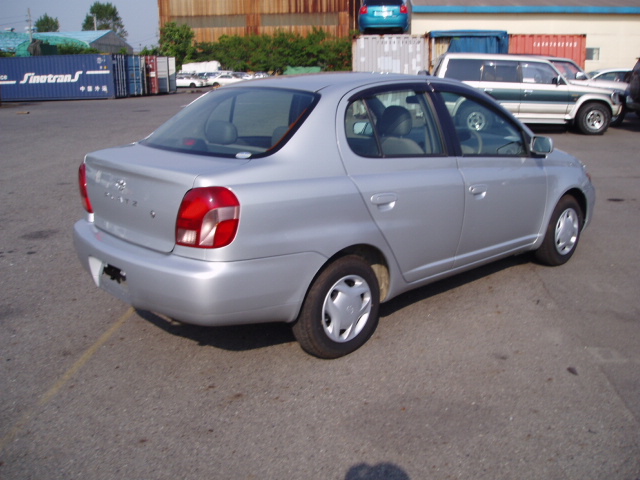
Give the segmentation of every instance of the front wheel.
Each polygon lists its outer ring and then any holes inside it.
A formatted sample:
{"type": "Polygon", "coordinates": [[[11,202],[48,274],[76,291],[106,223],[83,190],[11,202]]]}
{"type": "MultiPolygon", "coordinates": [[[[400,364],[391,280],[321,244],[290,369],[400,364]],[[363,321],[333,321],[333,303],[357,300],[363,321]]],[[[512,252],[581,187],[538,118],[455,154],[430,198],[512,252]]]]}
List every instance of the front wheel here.
{"type": "Polygon", "coordinates": [[[347,355],[362,346],[373,334],[378,324],[379,296],[379,288],[377,279],[371,267],[360,257],[353,255],[347,255],[328,265],[315,279],[308,292],[297,320],[293,327],[293,334],[305,351],[320,358],[331,359],[347,355]]]}
{"type": "Polygon", "coordinates": [[[566,195],[560,199],[555,208],[548,225],[543,242],[535,254],[537,260],[542,263],[551,266],[558,266],[567,262],[571,257],[576,249],[584,222],[584,215],[580,206],[573,196],[566,195]]]}
{"type": "Polygon", "coordinates": [[[594,102],[588,102],[580,108],[576,117],[576,126],[581,133],[588,135],[602,135],[609,127],[611,120],[611,113],[607,106],[594,102]]]}

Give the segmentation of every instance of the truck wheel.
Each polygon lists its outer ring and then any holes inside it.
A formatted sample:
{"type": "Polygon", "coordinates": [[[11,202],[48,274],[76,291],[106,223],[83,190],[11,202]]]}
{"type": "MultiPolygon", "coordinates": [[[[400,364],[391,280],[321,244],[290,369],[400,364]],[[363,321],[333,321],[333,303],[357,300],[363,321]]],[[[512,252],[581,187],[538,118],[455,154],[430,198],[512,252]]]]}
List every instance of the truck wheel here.
{"type": "Polygon", "coordinates": [[[596,102],[588,102],[580,108],[576,117],[576,126],[581,133],[588,135],[602,135],[609,127],[611,120],[611,114],[607,106],[596,102]]]}

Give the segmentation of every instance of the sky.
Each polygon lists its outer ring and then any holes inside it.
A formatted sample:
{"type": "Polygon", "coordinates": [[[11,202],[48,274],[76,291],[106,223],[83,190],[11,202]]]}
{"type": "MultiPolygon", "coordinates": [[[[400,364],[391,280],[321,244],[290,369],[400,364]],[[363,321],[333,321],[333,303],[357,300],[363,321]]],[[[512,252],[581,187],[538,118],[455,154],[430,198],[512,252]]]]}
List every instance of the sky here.
{"type": "MultiPolygon", "coordinates": [[[[0,0],[0,30],[3,31],[14,26],[16,32],[27,32],[28,20],[28,10],[30,10],[33,23],[44,14],[58,19],[60,26],[60,31],[81,31],[84,20],[95,0],[0,0]]],[[[136,51],[147,46],[151,47],[157,45],[159,33],[159,23],[158,0],[96,0],[102,3],[110,3],[116,7],[128,34],[126,41],[136,51]]]]}

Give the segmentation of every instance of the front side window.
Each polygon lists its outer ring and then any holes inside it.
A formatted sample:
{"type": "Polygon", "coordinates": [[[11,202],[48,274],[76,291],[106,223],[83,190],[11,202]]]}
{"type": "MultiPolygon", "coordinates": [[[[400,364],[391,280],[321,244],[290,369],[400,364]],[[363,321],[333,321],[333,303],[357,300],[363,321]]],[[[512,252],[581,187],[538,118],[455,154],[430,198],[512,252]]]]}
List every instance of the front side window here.
{"type": "Polygon", "coordinates": [[[442,92],[441,96],[453,121],[461,148],[463,156],[521,156],[527,154],[523,133],[516,123],[502,112],[469,96],[455,92],[442,92]]]}
{"type": "Polygon", "coordinates": [[[521,67],[523,82],[528,83],[543,84],[550,85],[556,83],[558,75],[552,66],[544,63],[534,62],[529,63],[527,62],[522,62],[521,67]]]}
{"type": "Polygon", "coordinates": [[[266,155],[273,151],[288,137],[288,133],[293,132],[312,110],[319,96],[306,92],[267,88],[251,88],[242,87],[216,90],[198,99],[140,143],[153,147],[183,152],[242,158],[266,155]]]}
{"type": "Polygon", "coordinates": [[[377,93],[352,100],[347,109],[345,117],[345,130],[349,146],[354,153],[367,157],[385,157],[441,155],[444,149],[439,127],[435,119],[429,97],[423,93],[412,90],[396,90],[377,93]]]}

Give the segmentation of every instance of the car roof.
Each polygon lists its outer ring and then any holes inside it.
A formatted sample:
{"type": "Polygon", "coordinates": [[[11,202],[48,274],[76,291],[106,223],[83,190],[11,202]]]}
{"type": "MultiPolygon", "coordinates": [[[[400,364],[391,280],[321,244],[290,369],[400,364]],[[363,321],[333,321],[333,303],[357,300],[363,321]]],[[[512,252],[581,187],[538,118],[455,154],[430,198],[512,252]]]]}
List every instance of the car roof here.
{"type": "Polygon", "coordinates": [[[450,58],[484,59],[527,61],[538,61],[544,63],[550,63],[547,57],[535,55],[507,54],[473,53],[447,53],[443,55],[450,58]]]}
{"type": "Polygon", "coordinates": [[[428,80],[436,80],[440,83],[444,83],[434,77],[422,75],[415,75],[380,73],[362,72],[328,72],[323,73],[292,75],[281,75],[247,81],[234,87],[229,86],[224,88],[240,88],[252,86],[262,87],[288,88],[314,92],[318,92],[325,89],[339,89],[344,91],[348,91],[362,86],[380,84],[392,81],[415,81],[424,82],[428,80]]]}

